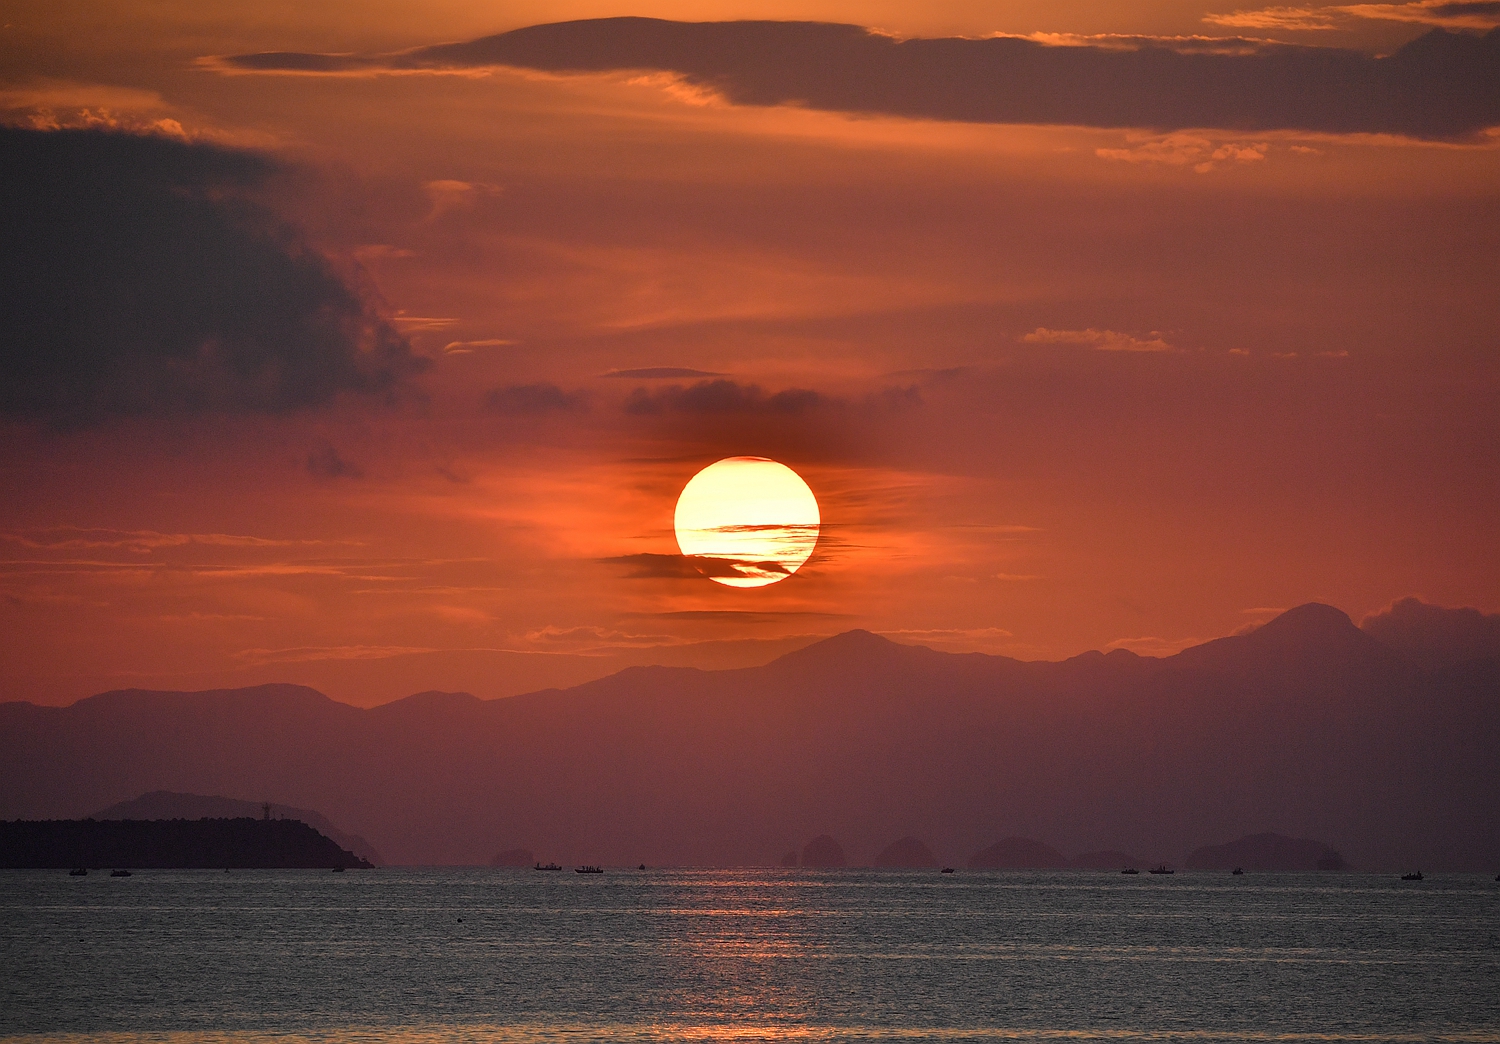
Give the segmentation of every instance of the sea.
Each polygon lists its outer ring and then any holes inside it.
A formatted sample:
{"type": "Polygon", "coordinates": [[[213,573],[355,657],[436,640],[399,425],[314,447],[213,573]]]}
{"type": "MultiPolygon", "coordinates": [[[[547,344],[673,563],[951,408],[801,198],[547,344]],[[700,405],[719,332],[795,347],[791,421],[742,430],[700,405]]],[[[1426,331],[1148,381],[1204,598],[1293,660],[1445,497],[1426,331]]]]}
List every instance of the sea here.
{"type": "Polygon", "coordinates": [[[448,1043],[452,1042],[1051,1041],[1500,1041],[1500,883],[1485,875],[1433,875],[1405,883],[1397,875],[1182,872],[1157,876],[1084,871],[633,869],[607,867],[603,874],[479,868],[328,871],[138,871],[128,878],[49,871],[0,871],[0,1037],[7,1041],[448,1043]]]}

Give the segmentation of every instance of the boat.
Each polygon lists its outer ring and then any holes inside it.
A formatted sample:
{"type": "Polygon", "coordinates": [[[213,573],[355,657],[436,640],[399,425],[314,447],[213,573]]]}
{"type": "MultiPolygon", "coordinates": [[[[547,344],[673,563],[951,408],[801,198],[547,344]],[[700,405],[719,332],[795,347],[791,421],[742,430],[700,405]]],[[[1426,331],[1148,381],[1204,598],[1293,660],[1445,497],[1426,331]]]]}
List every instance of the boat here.
{"type": "Polygon", "coordinates": [[[110,877],[120,877],[120,878],[133,876],[130,871],[121,869],[115,869],[110,872],[110,877]]]}
{"type": "Polygon", "coordinates": [[[944,874],[951,874],[955,872],[955,868],[949,867],[943,867],[940,872],[944,874]]]}
{"type": "Polygon", "coordinates": [[[78,877],[88,876],[88,868],[77,868],[69,871],[69,876],[78,877]]]}
{"type": "Polygon", "coordinates": [[[1120,872],[1126,875],[1139,875],[1139,870],[1135,868],[1123,868],[1120,872]]]}
{"type": "Polygon", "coordinates": [[[554,863],[545,864],[537,863],[534,866],[534,870],[541,871],[561,871],[562,867],[558,864],[554,863]]]}
{"type": "Polygon", "coordinates": [[[1404,874],[1401,879],[1404,881],[1420,881],[1424,880],[1423,875],[1420,870],[1413,873],[1404,874]]]}
{"type": "Polygon", "coordinates": [[[1235,867],[1230,873],[1235,876],[1240,876],[1244,874],[1243,868],[1239,867],[1235,867]]]}
{"type": "Polygon", "coordinates": [[[575,873],[584,874],[603,874],[602,868],[596,865],[583,865],[575,868],[575,873]]]}
{"type": "Polygon", "coordinates": [[[345,867],[339,866],[332,868],[332,873],[341,873],[345,872],[345,867]]]}
{"type": "Polygon", "coordinates": [[[1172,869],[1168,868],[1164,863],[1148,871],[1151,875],[1170,875],[1176,872],[1172,869]]]}
{"type": "Polygon", "coordinates": [[[643,863],[638,866],[638,870],[643,871],[647,869],[646,865],[643,863]]]}

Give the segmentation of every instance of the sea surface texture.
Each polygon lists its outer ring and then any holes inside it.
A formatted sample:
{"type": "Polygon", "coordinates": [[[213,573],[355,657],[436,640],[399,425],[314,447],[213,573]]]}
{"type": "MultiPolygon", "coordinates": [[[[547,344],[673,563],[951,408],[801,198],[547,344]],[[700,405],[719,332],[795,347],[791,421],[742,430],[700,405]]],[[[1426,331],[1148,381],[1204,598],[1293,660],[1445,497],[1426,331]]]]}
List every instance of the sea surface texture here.
{"type": "Polygon", "coordinates": [[[1429,875],[1424,882],[1402,882],[1393,875],[1184,873],[1131,877],[1103,872],[608,870],[601,875],[513,870],[384,870],[355,871],[142,871],[129,878],[44,871],[0,872],[0,1037],[22,1040],[191,1041],[989,1041],[993,1040],[1218,1041],[1500,1041],[1500,885],[1488,877],[1429,875]]]}

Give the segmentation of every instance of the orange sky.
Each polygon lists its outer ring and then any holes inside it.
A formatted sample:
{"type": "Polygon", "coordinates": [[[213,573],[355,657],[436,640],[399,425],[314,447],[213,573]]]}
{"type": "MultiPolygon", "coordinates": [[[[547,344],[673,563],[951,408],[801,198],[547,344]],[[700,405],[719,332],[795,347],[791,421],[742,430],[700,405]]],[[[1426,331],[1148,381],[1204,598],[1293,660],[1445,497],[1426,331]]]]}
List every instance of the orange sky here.
{"type": "Polygon", "coordinates": [[[1168,652],[1316,599],[1360,617],[1405,596],[1498,611],[1500,299],[1500,136],[1376,133],[960,122],[745,103],[670,71],[631,69],[579,74],[501,67],[315,75],[239,71],[214,58],[264,51],[370,54],[405,50],[565,19],[631,15],[701,21],[745,17],[853,22],[902,36],[1073,34],[1241,36],[1386,54],[1442,22],[1432,5],[1310,6],[1300,21],[1229,4],[743,3],[366,4],[26,3],[11,5],[0,53],[0,113],[11,127],[101,127],[258,153],[272,168],[252,192],[429,363],[388,394],[357,394],[294,408],[131,409],[80,420],[15,409],[1,415],[0,698],[63,702],[114,687],[198,688],[285,679],[364,705],[435,687],[496,696],[596,677],[629,663],[744,665],[853,626],[941,648],[1058,659],[1093,647],[1168,652]],[[677,492],[700,467],[727,455],[768,456],[796,468],[818,496],[825,526],[818,549],[795,577],[764,589],[738,590],[680,574],[670,525],[677,492]],[[614,375],[650,367],[697,371],[673,377],[614,375]]]}

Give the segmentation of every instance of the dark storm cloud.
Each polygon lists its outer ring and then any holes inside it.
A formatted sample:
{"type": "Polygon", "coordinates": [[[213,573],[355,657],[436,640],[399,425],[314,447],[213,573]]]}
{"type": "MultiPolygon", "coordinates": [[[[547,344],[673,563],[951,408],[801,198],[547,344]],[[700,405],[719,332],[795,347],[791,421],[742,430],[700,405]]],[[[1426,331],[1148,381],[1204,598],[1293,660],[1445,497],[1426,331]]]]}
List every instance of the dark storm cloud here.
{"type": "Polygon", "coordinates": [[[635,415],[659,415],[669,413],[713,414],[750,413],[797,414],[826,404],[829,400],[818,392],[806,389],[790,389],[768,395],[757,385],[743,385],[733,381],[720,379],[700,382],[688,386],[674,385],[654,390],[639,388],[633,390],[624,403],[625,412],[635,415]]]}
{"type": "Polygon", "coordinates": [[[424,365],[396,333],[287,225],[248,197],[276,172],[273,162],[257,154],[163,138],[90,131],[43,132],[0,127],[0,412],[43,419],[66,426],[91,424],[109,416],[234,411],[281,413],[327,403],[341,392],[388,395],[424,365]]]}
{"type": "Polygon", "coordinates": [[[557,386],[549,383],[496,387],[485,394],[482,404],[485,411],[507,416],[536,416],[548,413],[581,411],[587,407],[587,400],[583,391],[565,392],[557,386]]]}
{"type": "Polygon", "coordinates": [[[1166,46],[1120,47],[1050,46],[1019,38],[897,40],[848,25],[802,22],[683,23],[639,18],[614,18],[546,24],[475,40],[371,57],[267,52],[219,59],[221,67],[234,70],[333,73],[388,70],[443,70],[500,65],[556,72],[585,72],[644,69],[672,72],[743,105],[799,105],[831,111],[976,122],[1134,127],[1394,133],[1424,138],[1461,138],[1500,122],[1500,29],[1481,37],[1435,30],[1383,58],[1344,49],[1267,45],[1250,53],[1189,53],[1166,46]]]}

